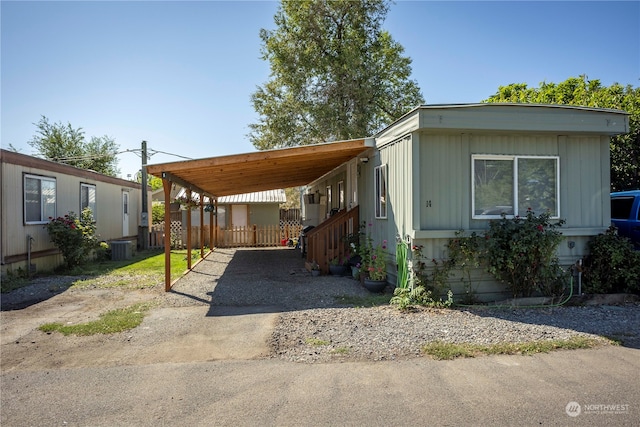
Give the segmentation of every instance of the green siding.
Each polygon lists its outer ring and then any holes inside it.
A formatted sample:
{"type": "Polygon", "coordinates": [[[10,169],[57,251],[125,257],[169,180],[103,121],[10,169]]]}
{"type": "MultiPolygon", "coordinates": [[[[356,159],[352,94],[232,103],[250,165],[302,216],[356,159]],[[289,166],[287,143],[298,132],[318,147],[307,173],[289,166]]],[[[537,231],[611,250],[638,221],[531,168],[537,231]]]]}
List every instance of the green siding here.
{"type": "Polygon", "coordinates": [[[278,225],[280,220],[279,211],[279,203],[268,203],[263,204],[249,204],[249,225],[278,225]]]}

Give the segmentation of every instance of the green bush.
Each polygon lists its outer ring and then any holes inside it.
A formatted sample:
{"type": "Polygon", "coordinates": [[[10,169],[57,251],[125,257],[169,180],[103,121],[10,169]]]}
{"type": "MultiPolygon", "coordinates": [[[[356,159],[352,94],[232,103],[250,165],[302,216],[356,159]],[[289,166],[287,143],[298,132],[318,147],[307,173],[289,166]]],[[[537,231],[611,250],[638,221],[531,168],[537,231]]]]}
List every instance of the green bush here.
{"type": "Polygon", "coordinates": [[[53,243],[59,248],[62,253],[66,268],[70,269],[80,264],[87,259],[98,246],[96,231],[96,225],[92,215],[91,210],[88,208],[84,210],[79,219],[72,211],[63,217],[53,218],[49,218],[50,222],[45,226],[53,243]]]}
{"type": "Polygon", "coordinates": [[[613,293],[626,292],[640,294],[640,251],[634,250],[633,245],[629,239],[618,235],[616,227],[611,226],[606,232],[595,237],[589,242],[589,255],[585,258],[583,276],[585,291],[589,293],[613,293]]]}
{"type": "Polygon", "coordinates": [[[507,284],[515,297],[529,297],[536,290],[546,295],[560,295],[566,280],[566,273],[561,269],[556,252],[557,248],[562,240],[562,235],[557,229],[563,224],[564,219],[552,224],[549,213],[544,213],[537,216],[529,209],[524,217],[518,216],[508,219],[503,215],[502,219],[490,222],[490,228],[486,234],[484,243],[487,266],[487,270],[499,280],[507,284]]]}
{"type": "Polygon", "coordinates": [[[160,223],[164,221],[165,211],[165,204],[163,203],[153,203],[152,206],[152,224],[155,224],[160,223]]]}
{"type": "Polygon", "coordinates": [[[558,246],[562,240],[562,234],[557,230],[565,221],[551,222],[549,212],[537,216],[530,208],[524,217],[507,218],[503,215],[502,219],[491,221],[489,230],[483,235],[474,233],[465,237],[462,231],[456,233],[456,238],[450,240],[447,246],[449,253],[449,270],[456,268],[462,272],[460,279],[467,287],[467,299],[475,300],[471,283],[471,269],[482,266],[499,281],[507,285],[515,297],[529,297],[535,292],[540,292],[544,295],[555,296],[561,294],[568,278],[566,272],[561,269],[556,252],[558,246]]]}
{"type": "Polygon", "coordinates": [[[453,303],[453,294],[451,290],[447,291],[447,300],[442,300],[442,298],[435,300],[431,290],[427,290],[423,285],[420,285],[409,288],[397,288],[394,290],[394,294],[389,303],[396,306],[401,310],[406,310],[415,305],[437,308],[449,308],[453,303]]]}

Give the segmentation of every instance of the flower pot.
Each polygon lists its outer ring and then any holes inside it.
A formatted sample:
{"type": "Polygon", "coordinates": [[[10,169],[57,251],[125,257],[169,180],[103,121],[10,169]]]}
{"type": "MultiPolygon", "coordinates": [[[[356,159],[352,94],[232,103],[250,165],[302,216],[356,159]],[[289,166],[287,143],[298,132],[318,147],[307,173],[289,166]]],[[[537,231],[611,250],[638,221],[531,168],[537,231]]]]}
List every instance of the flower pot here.
{"type": "Polygon", "coordinates": [[[363,282],[364,287],[371,292],[380,293],[384,290],[387,284],[386,280],[374,280],[367,278],[365,278],[363,282]]]}
{"type": "Polygon", "coordinates": [[[346,271],[346,267],[343,265],[334,265],[330,264],[329,267],[330,274],[336,276],[340,276],[344,275],[346,271]]]}
{"type": "Polygon", "coordinates": [[[360,276],[360,270],[358,267],[352,266],[351,268],[352,278],[356,280],[359,280],[360,276]]]}
{"type": "Polygon", "coordinates": [[[320,270],[311,270],[312,277],[313,276],[319,276],[320,274],[320,270]]]}

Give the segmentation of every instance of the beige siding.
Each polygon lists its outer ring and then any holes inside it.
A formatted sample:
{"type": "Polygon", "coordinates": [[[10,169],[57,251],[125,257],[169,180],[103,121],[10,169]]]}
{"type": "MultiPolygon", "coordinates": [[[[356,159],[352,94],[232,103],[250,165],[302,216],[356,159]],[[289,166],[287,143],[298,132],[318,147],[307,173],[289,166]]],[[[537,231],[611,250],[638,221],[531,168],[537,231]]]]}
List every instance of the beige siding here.
{"type": "MultiPolygon", "coordinates": [[[[111,240],[137,236],[141,207],[141,191],[123,180],[109,180],[114,182],[104,182],[98,179],[70,175],[65,173],[10,163],[2,163],[2,205],[1,234],[3,271],[19,267],[25,268],[27,264],[23,261],[9,267],[5,261],[7,257],[27,255],[27,236],[33,237],[31,249],[32,253],[56,248],[51,242],[44,224],[24,224],[23,199],[23,174],[56,178],[56,216],[62,216],[70,212],[80,213],[80,183],[96,185],[96,211],[97,233],[101,240],[111,240]],[[130,195],[129,236],[123,236],[122,191],[128,191],[130,195]],[[121,181],[121,185],[116,184],[121,181]]],[[[51,269],[60,263],[63,259],[58,255],[31,259],[39,271],[51,269]]]]}

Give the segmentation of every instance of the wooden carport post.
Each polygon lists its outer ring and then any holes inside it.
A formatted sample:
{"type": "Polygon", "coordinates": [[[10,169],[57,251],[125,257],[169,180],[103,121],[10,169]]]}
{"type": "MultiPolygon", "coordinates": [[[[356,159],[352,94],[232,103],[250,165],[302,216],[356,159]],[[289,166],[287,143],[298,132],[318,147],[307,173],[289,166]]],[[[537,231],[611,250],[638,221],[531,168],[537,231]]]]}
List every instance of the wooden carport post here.
{"type": "Polygon", "coordinates": [[[188,205],[187,218],[187,270],[191,270],[192,267],[191,262],[191,244],[192,246],[191,237],[191,228],[192,224],[191,217],[191,200],[192,194],[190,189],[187,189],[187,200],[189,201],[188,205]]]}
{"type": "Polygon", "coordinates": [[[209,200],[209,204],[210,208],[209,213],[210,224],[209,233],[209,246],[210,252],[212,252],[214,247],[214,210],[213,201],[210,196],[209,200]]]}
{"type": "Polygon", "coordinates": [[[165,291],[167,292],[171,290],[171,260],[170,256],[171,236],[171,220],[170,205],[171,182],[163,177],[162,179],[164,194],[165,205],[164,224],[164,238],[165,260],[165,291]]]}
{"type": "Polygon", "coordinates": [[[200,194],[200,249],[200,259],[204,258],[204,216],[203,218],[204,212],[204,194],[200,194]]]}

